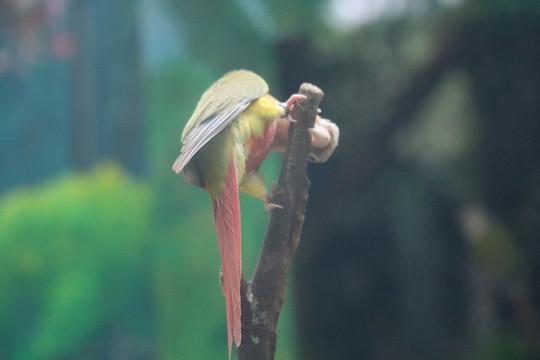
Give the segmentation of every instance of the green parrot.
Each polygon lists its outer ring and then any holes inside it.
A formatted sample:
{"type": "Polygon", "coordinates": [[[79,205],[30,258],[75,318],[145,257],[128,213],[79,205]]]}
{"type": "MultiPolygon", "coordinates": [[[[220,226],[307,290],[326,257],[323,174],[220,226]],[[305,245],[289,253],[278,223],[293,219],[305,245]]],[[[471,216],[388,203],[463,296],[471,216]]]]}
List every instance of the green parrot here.
{"type": "Polygon", "coordinates": [[[177,173],[182,172],[185,180],[189,183],[207,190],[213,207],[214,218],[220,251],[223,275],[223,290],[225,295],[229,354],[230,358],[233,339],[238,347],[241,342],[241,304],[240,287],[242,270],[241,265],[241,232],[239,190],[265,200],[267,209],[270,210],[279,206],[268,201],[268,194],[264,179],[258,170],[260,165],[275,143],[275,149],[283,145],[286,136],[289,122],[286,118],[296,102],[306,96],[294,94],[283,104],[268,94],[268,86],[264,79],[249,70],[236,70],[227,73],[204,92],[183,131],[181,138],[182,146],[180,154],[174,163],[173,170],[177,173]]]}

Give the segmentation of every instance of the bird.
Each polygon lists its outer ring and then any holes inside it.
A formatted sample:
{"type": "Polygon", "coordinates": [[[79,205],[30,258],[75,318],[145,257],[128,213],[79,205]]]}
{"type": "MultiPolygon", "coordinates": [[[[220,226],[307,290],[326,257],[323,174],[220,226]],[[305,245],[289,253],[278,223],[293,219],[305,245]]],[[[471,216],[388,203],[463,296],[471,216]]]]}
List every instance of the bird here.
{"type": "Polygon", "coordinates": [[[181,135],[182,148],[171,169],[178,174],[182,172],[185,182],[204,189],[208,192],[212,206],[221,259],[226,309],[229,359],[230,359],[233,339],[238,347],[242,342],[241,325],[241,300],[240,289],[242,272],[241,257],[241,228],[239,190],[264,200],[266,209],[270,211],[282,206],[271,202],[264,178],[259,171],[259,166],[274,146],[279,151],[283,146],[287,132],[279,129],[288,126],[291,111],[299,100],[305,99],[305,95],[293,94],[282,104],[268,93],[269,87],[264,79],[252,71],[241,69],[228,72],[215,82],[203,93],[181,135]]]}

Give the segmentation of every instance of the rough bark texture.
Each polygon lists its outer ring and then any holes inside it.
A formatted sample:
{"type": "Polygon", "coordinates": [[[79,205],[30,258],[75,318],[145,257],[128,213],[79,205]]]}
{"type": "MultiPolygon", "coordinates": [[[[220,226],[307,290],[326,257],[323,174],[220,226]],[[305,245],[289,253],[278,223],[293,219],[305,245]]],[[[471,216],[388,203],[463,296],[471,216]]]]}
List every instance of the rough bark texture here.
{"type": "Polygon", "coordinates": [[[261,252],[251,281],[242,283],[242,342],[238,350],[238,359],[243,360],[267,360],[274,359],[277,335],[277,323],[284,297],[286,285],[293,257],[299,243],[308,198],[309,184],[306,172],[311,139],[308,129],[313,127],[318,108],[324,94],[318,87],[303,82],[298,93],[306,95],[307,99],[299,101],[293,110],[293,116],[297,122],[291,124],[289,135],[289,143],[285,153],[278,182],[273,192],[272,202],[283,207],[272,210],[261,252]]]}

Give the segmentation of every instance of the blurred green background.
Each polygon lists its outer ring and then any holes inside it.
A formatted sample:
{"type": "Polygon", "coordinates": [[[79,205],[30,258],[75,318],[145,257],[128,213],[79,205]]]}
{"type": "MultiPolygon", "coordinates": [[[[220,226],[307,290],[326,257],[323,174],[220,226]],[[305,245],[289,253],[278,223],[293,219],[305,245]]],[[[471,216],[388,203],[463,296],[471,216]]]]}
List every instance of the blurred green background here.
{"type": "MultiPolygon", "coordinates": [[[[180,149],[179,136],[201,93],[228,69],[249,68],[266,78],[274,96],[284,99],[306,80],[324,89],[323,114],[341,126],[341,143],[328,163],[310,165],[312,186],[302,241],[298,251],[279,327],[277,359],[540,359],[540,2],[536,0],[137,0],[0,0],[0,359],[225,359],[227,352],[224,301],[218,284],[219,256],[209,200],[204,192],[188,185],[170,169],[180,149]]],[[[244,271],[248,279],[255,264],[268,217],[260,201],[241,194],[244,271]]],[[[274,153],[263,167],[269,181],[278,177],[280,156],[274,153]]]]}

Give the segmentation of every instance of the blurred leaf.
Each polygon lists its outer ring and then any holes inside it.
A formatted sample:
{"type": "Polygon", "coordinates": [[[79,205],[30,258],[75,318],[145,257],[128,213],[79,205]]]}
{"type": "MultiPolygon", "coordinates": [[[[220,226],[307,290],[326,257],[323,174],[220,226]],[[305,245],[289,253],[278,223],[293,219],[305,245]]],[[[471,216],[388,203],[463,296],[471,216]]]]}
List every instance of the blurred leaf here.
{"type": "Polygon", "coordinates": [[[142,298],[133,299],[139,288],[149,288],[141,273],[141,269],[148,271],[148,255],[145,250],[148,245],[150,227],[149,216],[151,193],[148,188],[130,179],[116,165],[106,164],[89,173],[65,175],[39,187],[16,190],[1,200],[0,208],[0,261],[3,265],[0,269],[0,326],[3,343],[9,344],[8,353],[12,353],[14,359],[51,359],[72,354],[93,338],[107,335],[112,328],[126,323],[122,309],[131,306],[142,298]],[[134,285],[132,277],[137,278],[134,285]]]}

